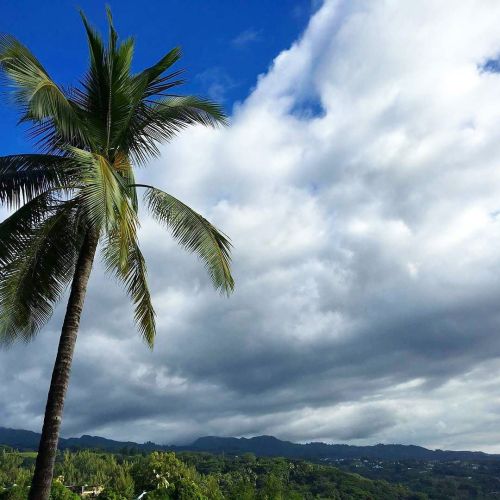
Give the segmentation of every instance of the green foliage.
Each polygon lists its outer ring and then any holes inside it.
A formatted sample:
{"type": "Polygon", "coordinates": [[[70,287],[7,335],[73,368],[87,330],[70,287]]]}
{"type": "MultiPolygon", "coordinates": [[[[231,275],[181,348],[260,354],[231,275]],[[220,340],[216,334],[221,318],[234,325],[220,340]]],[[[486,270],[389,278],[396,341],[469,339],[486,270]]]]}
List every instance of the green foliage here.
{"type": "Polygon", "coordinates": [[[17,482],[18,472],[21,465],[23,461],[21,456],[17,453],[13,453],[2,449],[0,452],[0,486],[6,487],[17,482]]]}
{"type": "Polygon", "coordinates": [[[148,491],[157,490],[169,495],[168,498],[183,500],[191,499],[196,500],[202,500],[207,497],[204,494],[204,490],[209,490],[213,493],[217,494],[216,487],[213,482],[208,483],[204,483],[201,477],[194,467],[190,467],[176,457],[174,453],[166,453],[154,452],[147,457],[136,464],[132,471],[138,491],[148,491]]]}
{"type": "MultiPolygon", "coordinates": [[[[9,343],[17,338],[28,340],[47,322],[51,315],[53,305],[61,296],[73,273],[76,256],[76,244],[77,236],[73,230],[75,223],[74,205],[70,202],[55,202],[50,196],[40,195],[16,212],[0,226],[0,236],[6,226],[16,226],[16,234],[11,230],[6,236],[7,241],[11,236],[15,240],[13,244],[14,250],[7,255],[4,265],[0,267],[0,338],[9,343]],[[38,201],[43,201],[43,215],[33,226],[33,217],[37,217],[31,209],[33,204],[37,204],[36,211],[40,205],[38,201]]],[[[0,245],[0,252],[5,244],[3,241],[0,245]]]]}
{"type": "Polygon", "coordinates": [[[131,466],[126,462],[122,462],[118,467],[118,465],[111,471],[108,483],[110,491],[114,492],[117,497],[121,499],[127,499],[133,496],[135,488],[135,484],[131,474],[131,466]]]}
{"type": "Polygon", "coordinates": [[[128,495],[124,495],[116,491],[111,488],[107,488],[97,497],[101,500],[127,500],[131,498],[132,498],[132,494],[128,495]]]}
{"type": "Polygon", "coordinates": [[[97,453],[85,450],[74,453],[65,450],[61,460],[56,463],[55,470],[55,477],[59,477],[61,481],[68,485],[81,485],[86,484],[104,486],[108,492],[117,495],[122,498],[129,498],[133,496],[135,486],[131,474],[131,464],[126,461],[119,463],[114,455],[103,453],[97,453]]]}
{"type": "Polygon", "coordinates": [[[148,493],[146,497],[149,500],[169,500],[172,498],[170,493],[167,489],[163,488],[159,488],[148,493]]]}
{"type": "MultiPolygon", "coordinates": [[[[105,488],[99,496],[103,500],[132,500],[146,490],[146,500],[307,500],[328,499],[351,500],[424,500],[428,496],[411,492],[405,487],[383,481],[373,481],[355,474],[346,473],[332,466],[278,458],[258,458],[251,454],[236,457],[187,452],[178,454],[172,453],[154,452],[146,456],[138,455],[129,456],[125,459],[123,455],[84,450],[75,452],[66,451],[56,458],[56,479],[53,484],[51,496],[52,500],[68,500],[79,498],[64,486],[96,486],[105,488]]],[[[9,489],[0,494],[0,500],[25,500],[32,470],[24,462],[20,453],[0,452],[0,477],[10,477],[5,486],[9,489]],[[12,486],[18,479],[22,480],[16,488],[12,486]]],[[[473,493],[473,489],[459,489],[444,482],[434,488],[435,495],[428,498],[465,498],[473,493]]]]}
{"type": "Polygon", "coordinates": [[[256,497],[256,493],[255,478],[250,476],[245,473],[233,472],[223,474],[220,479],[222,491],[226,498],[240,498],[243,500],[254,500],[256,497]]]}
{"type": "MultiPolygon", "coordinates": [[[[226,124],[226,118],[219,105],[198,97],[171,95],[170,90],[181,85],[180,72],[170,70],[180,57],[180,49],[174,48],[152,66],[137,74],[132,72],[133,39],[119,40],[108,8],[109,34],[107,44],[82,15],[89,47],[90,61],[88,70],[79,87],[65,88],[57,85],[31,51],[12,36],[0,35],[0,71],[8,82],[13,103],[18,107],[22,121],[29,124],[41,150],[39,154],[12,155],[0,158],[0,202],[16,212],[0,224],[0,342],[8,343],[19,339],[30,340],[50,318],[54,307],[71,279],[80,249],[87,235],[102,239],[106,267],[125,287],[135,307],[135,321],[144,340],[152,347],[156,331],[155,316],[147,282],[146,265],[138,244],[138,189],[142,187],[135,183],[134,168],[159,153],[158,144],[169,140],[186,127],[197,124],[213,127],[226,124]]],[[[167,193],[148,186],[146,190],[146,205],[160,222],[168,227],[181,245],[202,259],[216,288],[229,293],[235,287],[230,271],[229,240],[200,215],[167,193]]]]}
{"type": "Polygon", "coordinates": [[[259,493],[259,497],[263,500],[284,500],[285,496],[284,486],[285,487],[284,481],[281,478],[274,474],[267,474],[263,479],[263,483],[259,493]]]}
{"type": "Polygon", "coordinates": [[[217,476],[211,475],[204,475],[200,478],[199,482],[201,490],[206,498],[210,500],[224,500],[224,496],[220,488],[219,483],[217,476]]]}
{"type": "Polygon", "coordinates": [[[50,500],[79,500],[80,496],[74,493],[67,488],[61,483],[57,481],[54,481],[51,488],[50,496],[50,500]]]}
{"type": "Polygon", "coordinates": [[[25,500],[28,496],[28,488],[26,487],[14,486],[5,491],[0,492],[0,500],[25,500]]]}
{"type": "MultiPolygon", "coordinates": [[[[145,499],[252,500],[314,500],[321,499],[360,500],[410,500],[489,499],[497,489],[500,462],[496,461],[477,463],[454,461],[440,463],[420,461],[381,461],[357,460],[339,462],[340,467],[361,471],[361,475],[346,472],[330,465],[278,458],[257,457],[251,454],[233,456],[191,452],[123,455],[83,450],[75,452],[67,451],[58,455],[56,462],[56,475],[51,498],[66,499],[79,498],[61,484],[77,486],[88,485],[105,487],[99,497],[103,500],[132,500],[144,491],[149,491],[145,499]],[[374,463],[384,463],[382,468],[373,468],[374,463]],[[382,476],[387,480],[373,479],[382,476]]],[[[25,500],[32,475],[32,452],[19,453],[0,445],[0,500],[25,500]]]]}
{"type": "Polygon", "coordinates": [[[24,459],[22,454],[16,452],[8,451],[5,449],[0,449],[0,491],[4,488],[9,488],[15,485],[20,487],[24,487],[28,485],[31,477],[31,473],[30,469],[23,467],[24,459]]]}
{"type": "Polygon", "coordinates": [[[227,238],[203,217],[169,194],[152,187],[147,187],[145,201],[153,216],[161,223],[170,228],[175,239],[189,251],[197,253],[203,261],[212,279],[214,287],[219,288],[224,292],[229,293],[234,289],[234,283],[230,271],[230,244],[227,238]]]}

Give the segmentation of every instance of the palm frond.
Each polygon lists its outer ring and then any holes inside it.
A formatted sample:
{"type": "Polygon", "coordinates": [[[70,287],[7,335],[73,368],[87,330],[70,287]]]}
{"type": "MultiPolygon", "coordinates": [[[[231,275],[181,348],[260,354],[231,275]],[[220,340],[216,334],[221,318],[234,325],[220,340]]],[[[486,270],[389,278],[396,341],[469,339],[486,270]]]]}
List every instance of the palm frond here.
{"type": "Polygon", "coordinates": [[[115,51],[116,45],[118,39],[118,35],[114,27],[112,14],[110,6],[106,6],[106,15],[108,22],[108,28],[109,32],[108,37],[108,51],[111,55],[115,51]]]}
{"type": "Polygon", "coordinates": [[[175,71],[167,75],[161,76],[163,72],[176,62],[180,57],[180,49],[176,48],[171,51],[153,66],[132,77],[129,75],[128,81],[123,80],[123,88],[127,97],[125,105],[120,108],[120,119],[115,120],[114,132],[110,141],[112,149],[124,149],[123,141],[130,136],[130,130],[131,126],[135,130],[134,125],[137,121],[137,117],[141,117],[148,106],[147,100],[163,96],[165,91],[171,89],[184,83],[184,80],[176,79],[183,71],[181,70],[175,71]]]}
{"type": "Polygon", "coordinates": [[[115,156],[113,166],[119,177],[121,186],[129,200],[135,214],[138,212],[138,205],[137,192],[134,186],[135,182],[135,176],[133,168],[129,158],[120,151],[115,156]]]}
{"type": "Polygon", "coordinates": [[[123,148],[134,156],[138,162],[143,163],[149,158],[160,155],[157,144],[173,139],[180,131],[190,126],[198,124],[214,128],[227,125],[227,119],[221,106],[208,100],[193,96],[186,96],[182,97],[169,97],[147,103],[143,103],[137,107],[135,114],[128,126],[127,135],[123,140],[123,148]]]}
{"type": "Polygon", "coordinates": [[[155,319],[155,314],[147,281],[147,270],[145,261],[139,247],[135,233],[128,228],[124,231],[122,227],[118,227],[108,233],[103,253],[107,271],[113,274],[124,284],[128,294],[135,306],[134,319],[140,333],[147,344],[152,348],[156,332],[155,319]],[[124,253],[124,243],[126,248],[124,253]]]}
{"type": "Polygon", "coordinates": [[[154,65],[144,70],[134,77],[134,82],[139,86],[142,93],[141,98],[147,98],[161,93],[174,87],[183,84],[184,80],[173,80],[178,76],[183,73],[183,70],[179,70],[166,75],[162,76],[164,72],[177,62],[181,57],[181,48],[175,47],[163,57],[154,65]]]}
{"type": "Polygon", "coordinates": [[[105,151],[112,154],[113,145],[117,142],[116,137],[126,125],[134,99],[131,93],[132,87],[130,73],[134,47],[134,42],[131,37],[118,45],[118,36],[113,25],[111,13],[107,8],[109,32],[108,46],[105,47],[103,40],[91,26],[83,13],[81,13],[87,35],[90,52],[90,67],[83,82],[83,90],[76,90],[77,101],[82,108],[86,110],[91,129],[104,147],[105,151]]]}
{"type": "MultiPolygon", "coordinates": [[[[55,207],[51,215],[30,229],[26,229],[17,245],[23,243],[24,251],[11,254],[12,258],[1,268],[0,293],[0,343],[7,344],[18,339],[29,341],[50,318],[55,304],[63,293],[72,276],[77,256],[77,233],[75,229],[74,206],[71,202],[65,202],[55,207]]],[[[14,238],[14,232],[10,235],[14,238]]],[[[17,223],[23,224],[22,220],[17,223]]]]}
{"type": "Polygon", "coordinates": [[[54,205],[57,201],[50,192],[45,191],[29,201],[0,223],[0,270],[4,268],[10,262],[18,257],[23,255],[28,243],[32,237],[34,229],[45,219],[52,213],[54,205]]]}
{"type": "Polygon", "coordinates": [[[10,208],[18,209],[21,204],[29,201],[47,190],[59,189],[69,189],[74,186],[77,179],[77,164],[70,158],[60,156],[39,154],[20,154],[0,157],[0,204],[5,204],[10,208]]]}
{"type": "MultiPolygon", "coordinates": [[[[21,110],[21,121],[31,122],[32,136],[39,139],[39,147],[48,154],[13,155],[0,158],[0,202],[17,211],[0,224],[0,342],[8,342],[18,338],[30,339],[49,318],[53,307],[71,277],[84,236],[91,230],[104,239],[104,258],[108,269],[122,281],[135,306],[135,320],[144,339],[152,347],[155,334],[155,315],[147,282],[146,265],[137,240],[138,204],[133,166],[159,154],[159,143],[170,140],[184,128],[198,124],[212,128],[228,124],[222,108],[211,101],[193,96],[180,97],[172,94],[172,89],[182,84],[181,70],[171,69],[180,57],[180,48],[173,49],[153,65],[136,75],[131,72],[134,43],[133,39],[120,40],[114,26],[111,11],[107,9],[109,34],[106,44],[81,13],[90,52],[89,69],[78,87],[65,89],[57,85],[29,49],[9,35],[0,35],[0,72],[10,84],[14,102],[21,110]]],[[[204,263],[215,287],[228,294],[235,288],[230,266],[230,243],[227,237],[200,215],[172,196],[149,185],[146,189],[145,202],[155,218],[170,229],[175,239],[186,249],[197,254],[204,263]]]]}
{"type": "Polygon", "coordinates": [[[152,110],[157,116],[160,121],[164,123],[168,129],[168,125],[176,127],[174,131],[178,131],[188,126],[198,124],[214,128],[227,125],[227,118],[221,106],[207,99],[201,98],[194,96],[180,96],[176,97],[167,97],[155,102],[152,106],[152,110]]]}
{"type": "Polygon", "coordinates": [[[99,33],[93,29],[83,12],[79,11],[81,16],[87,36],[90,58],[89,68],[82,82],[82,89],[76,88],[74,92],[74,98],[77,103],[85,112],[88,127],[91,131],[92,135],[95,139],[96,143],[101,145],[105,142],[106,128],[103,124],[103,119],[107,114],[107,104],[109,96],[109,87],[107,83],[109,78],[106,62],[106,51],[104,43],[99,33]]]}
{"type": "Polygon", "coordinates": [[[138,185],[146,188],[144,199],[147,206],[156,220],[170,229],[174,238],[186,249],[197,254],[204,263],[213,283],[214,287],[224,293],[229,294],[234,288],[234,283],[230,267],[230,254],[231,244],[227,237],[202,216],[174,197],[154,187],[142,185],[138,185]]]}
{"type": "Polygon", "coordinates": [[[121,212],[122,204],[123,188],[118,173],[104,156],[75,148],[67,148],[74,160],[78,162],[80,169],[79,174],[82,186],[77,196],[80,207],[89,224],[97,230],[110,227],[115,223],[116,216],[121,212]]]}
{"type": "Polygon", "coordinates": [[[56,143],[71,142],[87,143],[88,138],[78,112],[78,108],[71,102],[60,87],[55,83],[35,56],[22,44],[12,36],[3,34],[0,38],[0,69],[7,78],[13,88],[13,94],[14,101],[20,108],[22,112],[21,121],[27,121],[34,122],[35,130],[50,137],[56,143]]]}

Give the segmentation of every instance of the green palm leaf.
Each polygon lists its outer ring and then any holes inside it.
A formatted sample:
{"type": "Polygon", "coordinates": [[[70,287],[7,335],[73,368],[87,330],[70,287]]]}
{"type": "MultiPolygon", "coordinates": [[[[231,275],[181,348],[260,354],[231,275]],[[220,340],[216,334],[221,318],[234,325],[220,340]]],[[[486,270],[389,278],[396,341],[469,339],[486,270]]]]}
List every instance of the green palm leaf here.
{"type": "MultiPolygon", "coordinates": [[[[197,124],[213,127],[227,124],[222,108],[208,100],[192,96],[181,97],[167,94],[171,89],[184,83],[178,78],[182,71],[170,69],[180,58],[180,49],[174,48],[152,66],[135,75],[130,72],[134,43],[131,38],[120,42],[108,8],[109,41],[106,45],[82,13],[90,54],[89,69],[80,87],[65,91],[55,83],[35,56],[15,38],[7,35],[0,36],[0,69],[10,83],[14,100],[22,111],[22,120],[32,122],[34,134],[42,136],[42,146],[56,154],[31,154],[0,157],[0,203],[18,210],[0,225],[0,272],[2,279],[0,309],[4,331],[13,332],[16,324],[24,332],[34,332],[48,317],[52,302],[57,298],[74,257],[74,233],[92,231],[105,238],[105,257],[107,264],[123,281],[136,307],[136,320],[143,337],[151,344],[154,337],[154,315],[146,280],[146,267],[137,242],[138,208],[133,162],[144,162],[150,157],[159,154],[158,143],[169,140],[186,127],[197,124]],[[33,285],[33,293],[41,296],[38,310],[30,296],[28,282],[40,272],[40,285],[33,285]],[[69,252],[67,261],[62,257],[65,247],[69,252]],[[43,277],[41,267],[47,265],[47,275],[43,277]],[[53,248],[53,257],[45,252],[53,248]],[[62,243],[57,243],[57,230],[62,243]],[[19,307],[18,317],[12,312],[19,307]],[[52,272],[55,282],[49,281],[52,272]]],[[[157,189],[148,187],[145,200],[154,217],[171,229],[174,238],[188,250],[197,253],[204,262],[215,287],[228,294],[235,284],[230,271],[230,244],[227,238],[205,219],[175,198],[157,189]]]]}
{"type": "Polygon", "coordinates": [[[53,196],[48,191],[39,195],[28,202],[10,216],[0,223],[0,279],[2,275],[2,271],[8,263],[23,255],[28,244],[33,235],[34,229],[46,218],[51,214],[54,201],[53,196]]]}
{"type": "Polygon", "coordinates": [[[72,189],[77,181],[77,165],[69,158],[60,156],[37,154],[25,154],[0,157],[0,204],[5,204],[10,208],[17,208],[46,191],[51,190],[72,189]]]}
{"type": "Polygon", "coordinates": [[[68,98],[60,87],[54,83],[47,72],[33,54],[26,47],[13,37],[8,35],[0,35],[0,68],[7,77],[13,89],[14,102],[18,105],[22,112],[21,120],[35,122],[35,134],[38,132],[59,145],[65,142],[87,142],[87,136],[77,108],[68,98]]]}
{"type": "Polygon", "coordinates": [[[149,98],[156,95],[160,95],[167,90],[182,84],[184,80],[173,80],[178,76],[183,73],[182,69],[163,76],[164,72],[177,62],[181,57],[181,51],[179,47],[175,47],[163,57],[154,65],[144,70],[139,74],[134,77],[134,81],[142,95],[140,95],[140,99],[149,98]]]}
{"type": "MultiPolygon", "coordinates": [[[[71,279],[76,261],[78,236],[76,232],[74,205],[68,202],[58,206],[53,213],[34,227],[27,228],[17,244],[12,241],[16,235],[11,236],[10,246],[24,244],[24,252],[11,253],[11,258],[1,267],[0,296],[0,343],[9,343],[19,338],[29,341],[51,316],[54,307],[71,279]]],[[[18,222],[17,227],[27,223],[26,219],[18,222]]],[[[12,219],[9,224],[13,224],[12,219]]]]}
{"type": "Polygon", "coordinates": [[[122,208],[122,200],[124,191],[128,189],[120,178],[119,173],[109,161],[102,155],[71,147],[67,149],[80,167],[79,175],[82,186],[77,196],[80,207],[90,226],[99,231],[113,226],[122,208]]]}
{"type": "MultiPolygon", "coordinates": [[[[74,87],[64,89],[53,81],[46,70],[30,50],[12,36],[0,34],[0,72],[10,86],[13,103],[19,108],[21,121],[31,123],[31,136],[37,139],[41,154],[15,155],[0,158],[0,202],[16,211],[0,224],[0,343],[9,343],[17,339],[30,340],[49,319],[68,282],[73,279],[47,404],[46,416],[30,494],[31,499],[48,498],[63,402],[87,284],[100,238],[107,269],[121,281],[134,304],[134,317],[139,331],[148,345],[153,346],[156,331],[154,311],[148,286],[146,264],[137,241],[138,205],[134,168],[159,153],[159,143],[171,140],[178,132],[192,125],[215,127],[226,124],[226,118],[221,107],[211,101],[192,96],[180,97],[170,92],[184,82],[178,77],[183,71],[171,69],[181,56],[177,47],[138,75],[131,72],[134,43],[132,39],[120,40],[114,27],[111,12],[107,9],[109,31],[107,44],[81,13],[90,52],[89,68],[81,82],[74,87]]],[[[150,186],[146,188],[145,202],[155,218],[169,228],[179,244],[199,256],[204,263],[215,287],[229,294],[235,288],[230,267],[230,244],[228,239],[203,217],[172,196],[150,186]]]]}
{"type": "Polygon", "coordinates": [[[234,290],[234,282],[230,268],[230,252],[231,244],[227,237],[202,216],[174,197],[160,190],[150,186],[138,185],[146,188],[144,199],[147,206],[156,220],[170,229],[174,238],[186,249],[197,254],[203,261],[215,288],[227,294],[234,290]]]}
{"type": "Polygon", "coordinates": [[[135,307],[134,319],[140,334],[149,346],[153,347],[156,332],[155,315],[147,280],[147,269],[145,261],[138,244],[135,235],[129,234],[126,252],[127,260],[123,262],[123,243],[125,239],[118,229],[109,234],[104,249],[104,258],[108,272],[114,274],[124,285],[135,307]]]}
{"type": "Polygon", "coordinates": [[[193,96],[185,96],[183,97],[168,97],[152,102],[141,102],[137,107],[132,117],[122,140],[124,149],[128,152],[140,163],[144,163],[151,157],[159,156],[158,143],[169,141],[185,128],[198,124],[214,128],[227,125],[227,119],[221,107],[211,101],[193,96]]]}

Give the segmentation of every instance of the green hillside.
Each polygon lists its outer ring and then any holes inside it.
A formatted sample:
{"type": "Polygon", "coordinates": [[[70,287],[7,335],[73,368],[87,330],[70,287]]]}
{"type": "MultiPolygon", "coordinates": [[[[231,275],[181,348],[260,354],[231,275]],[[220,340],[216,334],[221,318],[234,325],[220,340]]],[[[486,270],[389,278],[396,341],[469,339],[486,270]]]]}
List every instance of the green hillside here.
{"type": "MultiPolygon", "coordinates": [[[[179,454],[158,452],[130,456],[84,450],[75,452],[66,451],[58,456],[52,499],[57,500],[76,499],[81,497],[70,491],[79,492],[84,484],[88,490],[94,487],[102,500],[127,500],[135,498],[144,491],[150,492],[143,498],[150,499],[218,500],[231,499],[252,500],[349,499],[358,500],[377,499],[425,499],[425,496],[412,493],[406,487],[390,484],[384,481],[367,479],[358,475],[341,471],[331,465],[323,465],[281,458],[259,458],[252,454],[229,457],[204,453],[183,452],[179,454]]],[[[25,498],[33,468],[34,456],[3,448],[0,452],[0,500],[19,500],[25,498]]]]}

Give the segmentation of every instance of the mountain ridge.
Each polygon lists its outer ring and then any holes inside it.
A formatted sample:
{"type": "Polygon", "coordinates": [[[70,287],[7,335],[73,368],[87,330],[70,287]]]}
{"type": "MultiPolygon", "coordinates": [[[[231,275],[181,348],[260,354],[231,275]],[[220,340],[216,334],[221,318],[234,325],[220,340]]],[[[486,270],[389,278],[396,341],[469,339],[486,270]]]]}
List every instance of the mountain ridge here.
{"type": "MultiPolygon", "coordinates": [[[[386,460],[408,460],[447,461],[456,460],[471,461],[500,460],[500,454],[489,454],[481,451],[431,450],[417,445],[381,444],[366,446],[359,446],[344,444],[331,444],[320,442],[313,442],[302,444],[281,440],[273,436],[264,435],[246,438],[211,436],[203,436],[186,445],[160,445],[152,442],[138,443],[131,441],[118,441],[102,437],[84,434],[80,437],[60,438],[59,449],[98,449],[113,452],[191,451],[234,454],[253,453],[258,456],[281,456],[294,459],[323,460],[366,458],[386,460]]],[[[41,434],[32,431],[0,427],[0,444],[23,450],[36,450],[41,434]]]]}

